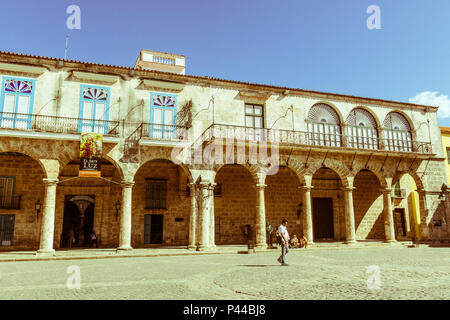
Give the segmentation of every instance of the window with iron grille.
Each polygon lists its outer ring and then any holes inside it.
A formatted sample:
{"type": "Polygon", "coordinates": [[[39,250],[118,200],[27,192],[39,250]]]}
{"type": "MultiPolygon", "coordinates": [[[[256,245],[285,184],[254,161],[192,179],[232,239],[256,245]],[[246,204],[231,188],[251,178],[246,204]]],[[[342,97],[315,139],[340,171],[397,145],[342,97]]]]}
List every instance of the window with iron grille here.
{"type": "Polygon", "coordinates": [[[166,202],[167,184],[167,180],[147,179],[146,182],[147,186],[146,187],[146,209],[166,209],[166,202]]]}
{"type": "Polygon", "coordinates": [[[11,207],[13,203],[14,193],[15,181],[15,177],[1,176],[0,177],[0,208],[9,208],[11,207]]]}
{"type": "Polygon", "coordinates": [[[447,152],[447,159],[449,165],[450,163],[450,148],[446,148],[447,152]]]}
{"type": "Polygon", "coordinates": [[[263,109],[263,105],[245,104],[245,118],[246,134],[246,138],[250,140],[260,140],[263,138],[264,118],[263,109]]]}
{"type": "Polygon", "coordinates": [[[14,233],[15,215],[9,214],[5,215],[0,215],[0,246],[12,246],[13,244],[14,233]]]}

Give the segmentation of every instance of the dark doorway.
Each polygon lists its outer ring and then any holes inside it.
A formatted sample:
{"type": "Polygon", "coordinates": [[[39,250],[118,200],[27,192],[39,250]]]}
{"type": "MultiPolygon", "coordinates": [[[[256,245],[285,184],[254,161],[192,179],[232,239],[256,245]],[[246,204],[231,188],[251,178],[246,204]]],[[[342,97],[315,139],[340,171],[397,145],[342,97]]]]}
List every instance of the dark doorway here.
{"type": "Polygon", "coordinates": [[[148,214],[143,218],[145,218],[144,231],[144,244],[162,244],[163,240],[163,215],[154,215],[148,214]]]}
{"type": "Polygon", "coordinates": [[[405,209],[403,208],[397,208],[395,209],[394,210],[394,226],[396,234],[396,237],[402,236],[406,236],[406,232],[405,215],[405,209]]]}
{"type": "Polygon", "coordinates": [[[321,239],[334,239],[333,214],[333,207],[332,198],[313,198],[313,230],[314,240],[321,239]]]}
{"type": "Polygon", "coordinates": [[[65,202],[63,224],[60,246],[61,248],[80,247],[85,247],[89,246],[90,236],[92,234],[94,225],[94,209],[95,205],[94,200],[94,196],[81,196],[65,195],[65,202]],[[83,197],[90,200],[91,201],[83,200],[83,197]]]}

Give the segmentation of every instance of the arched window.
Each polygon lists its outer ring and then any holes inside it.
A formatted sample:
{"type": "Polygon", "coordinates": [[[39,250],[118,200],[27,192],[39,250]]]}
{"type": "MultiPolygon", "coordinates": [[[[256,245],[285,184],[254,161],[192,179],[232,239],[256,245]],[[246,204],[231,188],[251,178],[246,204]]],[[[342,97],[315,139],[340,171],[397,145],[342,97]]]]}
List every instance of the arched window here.
{"type": "Polygon", "coordinates": [[[376,128],[377,127],[376,122],[373,116],[367,111],[361,108],[354,108],[350,113],[346,120],[347,128],[347,141],[348,147],[354,148],[365,149],[378,149],[378,136],[376,128]]]}
{"type": "Polygon", "coordinates": [[[310,110],[308,116],[308,135],[310,145],[331,146],[341,146],[341,133],[339,116],[335,110],[327,104],[320,103],[313,106],[310,110]]]}
{"type": "Polygon", "coordinates": [[[393,151],[412,152],[412,139],[411,128],[409,123],[405,117],[401,114],[397,112],[390,112],[386,117],[383,123],[383,140],[384,138],[385,149],[393,151]]]}

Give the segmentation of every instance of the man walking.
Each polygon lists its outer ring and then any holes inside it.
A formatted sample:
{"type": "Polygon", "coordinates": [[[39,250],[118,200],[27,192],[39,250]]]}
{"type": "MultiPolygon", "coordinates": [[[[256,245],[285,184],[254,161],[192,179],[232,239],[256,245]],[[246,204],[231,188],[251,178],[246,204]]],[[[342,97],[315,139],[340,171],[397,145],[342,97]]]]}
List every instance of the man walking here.
{"type": "Polygon", "coordinates": [[[288,266],[288,265],[285,261],[285,257],[288,252],[289,244],[289,236],[286,226],[287,228],[288,220],[283,218],[282,222],[278,228],[277,233],[281,239],[281,255],[278,259],[278,262],[283,266],[288,266]]]}

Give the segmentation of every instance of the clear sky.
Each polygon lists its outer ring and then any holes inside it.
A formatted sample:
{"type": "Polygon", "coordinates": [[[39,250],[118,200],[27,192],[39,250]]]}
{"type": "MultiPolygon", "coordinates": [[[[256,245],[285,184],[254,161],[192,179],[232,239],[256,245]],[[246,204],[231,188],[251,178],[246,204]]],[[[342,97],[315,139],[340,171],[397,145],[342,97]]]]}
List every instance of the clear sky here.
{"type": "Polygon", "coordinates": [[[147,49],[182,54],[187,57],[187,74],[205,76],[337,93],[425,104],[440,105],[439,117],[440,125],[450,126],[450,0],[444,0],[278,0],[161,0],[157,1],[67,0],[23,0],[19,1],[2,1],[0,9],[0,50],[63,58],[66,33],[70,36],[68,59],[124,66],[133,66],[141,49],[147,49]],[[78,5],[81,10],[81,30],[70,30],[65,26],[69,15],[65,12],[69,5],[78,5]],[[366,22],[370,15],[366,11],[370,5],[378,5],[381,10],[381,30],[368,30],[366,22]]]}

